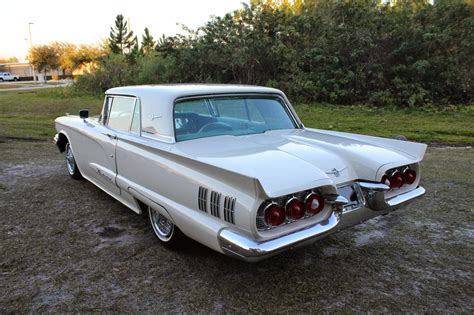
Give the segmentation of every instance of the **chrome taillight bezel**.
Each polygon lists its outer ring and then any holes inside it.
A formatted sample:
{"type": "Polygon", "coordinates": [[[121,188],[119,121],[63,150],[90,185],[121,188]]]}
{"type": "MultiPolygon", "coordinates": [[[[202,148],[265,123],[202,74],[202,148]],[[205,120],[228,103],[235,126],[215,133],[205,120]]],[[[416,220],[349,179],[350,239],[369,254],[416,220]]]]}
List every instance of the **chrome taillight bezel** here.
{"type": "Polygon", "coordinates": [[[389,183],[393,183],[393,177],[398,174],[402,177],[402,182],[401,186],[397,187],[392,187],[392,185],[387,185],[391,187],[390,188],[387,192],[392,192],[408,188],[415,185],[419,179],[419,171],[416,163],[411,165],[405,165],[387,170],[382,176],[380,182],[384,184],[388,184],[383,180],[386,178],[388,179],[389,183]],[[413,183],[407,183],[405,179],[405,175],[404,175],[407,170],[409,170],[415,172],[415,179],[411,182],[413,183]]]}
{"type": "Polygon", "coordinates": [[[312,194],[316,194],[320,196],[324,199],[324,195],[320,188],[315,188],[313,189],[307,190],[266,200],[261,204],[257,212],[256,221],[256,227],[259,232],[269,230],[289,224],[313,217],[323,212],[326,207],[330,206],[328,203],[324,202],[324,208],[320,212],[312,214],[305,211],[304,215],[300,219],[295,219],[289,218],[286,214],[285,220],[281,225],[272,226],[266,223],[265,218],[265,211],[272,205],[276,204],[283,207],[286,213],[287,206],[291,201],[296,199],[302,202],[304,207],[307,206],[305,202],[307,197],[312,194]]]}

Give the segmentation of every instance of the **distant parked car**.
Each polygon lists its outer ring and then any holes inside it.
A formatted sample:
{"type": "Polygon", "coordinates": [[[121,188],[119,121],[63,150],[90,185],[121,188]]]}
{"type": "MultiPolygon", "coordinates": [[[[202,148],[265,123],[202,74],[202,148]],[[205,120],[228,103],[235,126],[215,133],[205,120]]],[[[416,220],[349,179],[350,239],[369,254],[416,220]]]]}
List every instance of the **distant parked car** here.
{"type": "Polygon", "coordinates": [[[0,82],[3,81],[17,81],[19,80],[19,76],[15,75],[13,75],[9,72],[0,72],[0,82]]]}
{"type": "Polygon", "coordinates": [[[166,246],[175,247],[187,236],[219,252],[248,261],[256,261],[294,247],[306,244],[340,230],[394,210],[423,195],[425,191],[420,185],[420,164],[426,149],[425,144],[304,127],[285,95],[281,91],[271,88],[235,85],[160,85],[112,88],[106,92],[102,113],[98,118],[89,118],[85,109],[78,116],[57,117],[55,141],[61,152],[65,152],[68,173],[75,179],[84,177],[137,213],[146,213],[157,238],[166,246]]]}

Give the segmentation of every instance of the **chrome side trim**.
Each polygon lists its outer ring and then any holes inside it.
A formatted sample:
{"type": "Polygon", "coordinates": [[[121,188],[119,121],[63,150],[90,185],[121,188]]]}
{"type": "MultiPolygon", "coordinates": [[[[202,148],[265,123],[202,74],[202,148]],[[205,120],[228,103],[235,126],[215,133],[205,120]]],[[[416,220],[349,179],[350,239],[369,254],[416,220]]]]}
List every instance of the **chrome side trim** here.
{"type": "Polygon", "coordinates": [[[307,242],[316,240],[332,233],[337,226],[341,218],[340,213],[335,211],[325,220],[304,229],[277,238],[262,242],[258,242],[252,239],[228,228],[222,228],[218,234],[218,240],[222,250],[226,254],[250,262],[255,262],[269,257],[289,249],[303,244],[307,242]]]}

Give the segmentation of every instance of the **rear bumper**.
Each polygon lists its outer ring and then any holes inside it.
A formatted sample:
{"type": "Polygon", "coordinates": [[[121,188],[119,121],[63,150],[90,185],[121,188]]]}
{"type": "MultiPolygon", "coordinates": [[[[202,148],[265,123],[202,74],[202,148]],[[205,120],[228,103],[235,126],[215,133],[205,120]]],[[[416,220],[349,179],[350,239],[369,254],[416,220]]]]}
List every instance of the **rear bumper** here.
{"type": "Polygon", "coordinates": [[[218,234],[218,241],[223,252],[228,255],[250,262],[255,262],[277,254],[286,250],[304,245],[322,238],[340,230],[394,210],[414,199],[421,196],[425,193],[425,189],[420,186],[413,190],[394,197],[387,200],[383,199],[383,193],[388,187],[381,185],[372,186],[361,183],[361,188],[364,193],[364,205],[359,208],[343,214],[337,211],[333,211],[327,219],[304,229],[273,239],[262,242],[257,241],[228,228],[222,228],[218,234]]]}

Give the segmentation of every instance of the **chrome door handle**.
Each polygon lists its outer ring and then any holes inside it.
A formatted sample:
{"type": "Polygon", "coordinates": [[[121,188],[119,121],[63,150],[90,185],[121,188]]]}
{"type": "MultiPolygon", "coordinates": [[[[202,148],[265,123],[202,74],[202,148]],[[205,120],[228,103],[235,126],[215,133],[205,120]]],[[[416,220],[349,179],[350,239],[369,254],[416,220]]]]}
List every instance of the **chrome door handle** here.
{"type": "Polygon", "coordinates": [[[111,139],[113,140],[117,139],[117,136],[113,134],[105,132],[101,133],[107,136],[111,139]]]}

